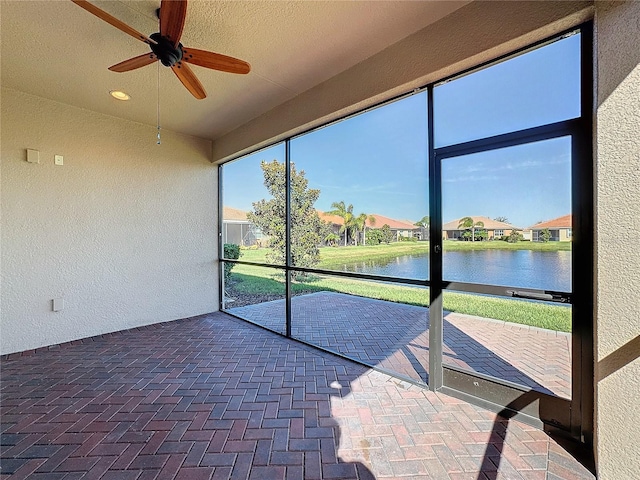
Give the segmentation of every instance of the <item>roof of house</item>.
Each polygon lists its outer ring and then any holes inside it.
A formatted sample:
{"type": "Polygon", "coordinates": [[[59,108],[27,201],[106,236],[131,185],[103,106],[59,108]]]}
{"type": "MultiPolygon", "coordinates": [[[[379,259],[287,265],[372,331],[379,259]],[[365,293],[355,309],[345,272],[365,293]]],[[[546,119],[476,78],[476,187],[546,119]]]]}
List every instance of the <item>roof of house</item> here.
{"type": "MultiPolygon", "coordinates": [[[[481,222],[484,224],[484,229],[490,230],[494,230],[499,229],[508,230],[519,229],[519,228],[508,223],[494,220],[488,217],[480,216],[471,216],[474,222],[474,223],[481,222]]],[[[463,230],[459,227],[460,221],[465,217],[462,217],[443,224],[442,229],[443,231],[450,230],[463,230]]]]}
{"type": "Polygon", "coordinates": [[[317,212],[319,216],[322,221],[338,225],[343,225],[344,222],[342,217],[324,212],[318,210],[317,212]]]}
{"type": "MultiPolygon", "coordinates": [[[[366,222],[367,227],[372,228],[380,228],[387,223],[391,229],[400,230],[413,230],[419,228],[408,221],[398,220],[388,217],[376,214],[369,215],[376,220],[372,222],[369,218],[366,222]]],[[[338,225],[343,225],[344,221],[342,217],[324,212],[318,211],[319,216],[323,221],[338,225]]]]}
{"type": "MultiPolygon", "coordinates": [[[[369,218],[366,223],[367,227],[372,228],[380,228],[387,223],[391,229],[398,230],[414,230],[420,228],[413,224],[408,220],[398,220],[388,217],[376,214],[372,214],[369,216],[375,218],[373,223],[369,218]]],[[[224,206],[223,209],[223,217],[224,221],[239,221],[248,222],[247,217],[247,212],[232,207],[224,206]]],[[[317,210],[318,214],[321,220],[338,225],[343,225],[344,221],[342,217],[317,210]]]]}
{"type": "Polygon", "coordinates": [[[532,229],[557,228],[572,228],[572,216],[570,213],[569,215],[565,215],[551,220],[540,222],[528,228],[532,229]]]}
{"type": "Polygon", "coordinates": [[[247,212],[232,207],[224,206],[223,209],[223,217],[224,221],[243,221],[248,222],[247,216],[247,212]]]}
{"type": "Polygon", "coordinates": [[[366,224],[369,227],[380,228],[387,223],[391,229],[402,230],[415,230],[419,228],[412,223],[408,221],[392,219],[392,218],[376,214],[369,215],[374,218],[376,222],[372,222],[368,218],[366,224]]]}

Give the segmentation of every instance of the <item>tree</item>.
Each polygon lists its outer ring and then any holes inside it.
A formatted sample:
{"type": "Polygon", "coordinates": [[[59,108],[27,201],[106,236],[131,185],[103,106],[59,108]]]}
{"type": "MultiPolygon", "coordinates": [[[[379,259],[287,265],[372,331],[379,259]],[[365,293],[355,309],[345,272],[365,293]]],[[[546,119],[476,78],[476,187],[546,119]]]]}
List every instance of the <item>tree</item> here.
{"type": "MultiPolygon", "coordinates": [[[[313,267],[319,262],[319,245],[323,238],[324,226],[314,206],[320,194],[320,190],[308,188],[308,181],[305,177],[305,171],[296,171],[295,164],[291,162],[290,171],[291,195],[290,215],[291,259],[292,265],[303,267],[313,267]]],[[[260,165],[264,176],[264,184],[272,198],[268,200],[264,199],[253,203],[253,211],[247,213],[248,220],[260,228],[264,233],[270,237],[270,251],[267,255],[267,261],[273,263],[281,265],[286,264],[286,165],[277,161],[267,162],[263,160],[260,165]]]]}
{"type": "Polygon", "coordinates": [[[459,220],[458,229],[471,230],[471,242],[475,241],[475,231],[476,227],[484,228],[484,223],[481,221],[474,222],[473,217],[464,217],[459,220]]]}
{"type": "Polygon", "coordinates": [[[414,223],[414,225],[423,228],[429,228],[430,224],[430,217],[428,216],[424,216],[418,221],[414,223]]]}
{"type": "Polygon", "coordinates": [[[354,222],[353,205],[349,204],[347,207],[344,201],[336,202],[331,204],[332,210],[327,213],[341,217],[343,220],[343,224],[340,228],[340,233],[344,233],[345,237],[345,241],[344,245],[347,246],[349,233],[354,227],[354,222]]]}
{"type": "Polygon", "coordinates": [[[370,229],[368,234],[366,237],[366,245],[378,245],[383,242],[382,237],[382,229],[370,229]]]}
{"type": "Polygon", "coordinates": [[[381,242],[388,244],[392,242],[393,238],[393,233],[390,228],[389,224],[384,224],[380,230],[381,230],[381,242]]]}
{"type": "Polygon", "coordinates": [[[479,240],[483,241],[488,239],[488,232],[486,229],[482,228],[481,228],[475,231],[475,238],[479,239],[479,240]]]}
{"type": "Polygon", "coordinates": [[[357,244],[357,231],[363,231],[363,237],[362,244],[366,246],[366,236],[367,220],[371,225],[375,225],[376,220],[374,216],[365,213],[361,213],[353,219],[353,224],[355,228],[356,232],[355,238],[356,240],[356,246],[357,244]]]}
{"type": "Polygon", "coordinates": [[[337,234],[333,232],[332,232],[325,236],[324,240],[328,245],[332,246],[336,246],[340,240],[340,236],[337,234]]]}
{"type": "Polygon", "coordinates": [[[475,237],[476,233],[475,228],[478,227],[481,229],[478,233],[480,237],[481,240],[486,240],[488,237],[488,233],[484,228],[484,222],[480,221],[474,223],[472,227],[472,241],[475,241],[475,237]]]}
{"type": "Polygon", "coordinates": [[[507,217],[503,216],[499,216],[493,219],[496,221],[505,223],[509,223],[509,221],[507,217]]]}
{"type": "Polygon", "coordinates": [[[321,224],[319,233],[319,237],[325,241],[323,242],[333,245],[338,245],[340,238],[340,236],[336,234],[333,230],[333,223],[321,220],[321,224]]]}
{"type": "Polygon", "coordinates": [[[545,243],[550,241],[551,237],[551,234],[548,228],[544,228],[540,233],[539,236],[540,240],[545,243]]]}
{"type": "Polygon", "coordinates": [[[423,216],[420,220],[414,223],[415,226],[420,227],[420,240],[429,240],[429,234],[430,218],[427,214],[427,216],[423,216]]]}

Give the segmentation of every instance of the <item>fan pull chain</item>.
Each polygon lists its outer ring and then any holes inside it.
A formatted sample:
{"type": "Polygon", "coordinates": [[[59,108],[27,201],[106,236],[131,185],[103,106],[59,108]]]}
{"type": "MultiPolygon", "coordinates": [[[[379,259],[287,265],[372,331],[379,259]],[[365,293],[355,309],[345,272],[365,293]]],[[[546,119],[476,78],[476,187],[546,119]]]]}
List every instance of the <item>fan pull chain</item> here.
{"type": "Polygon", "coordinates": [[[161,131],[160,122],[160,63],[158,60],[157,64],[158,64],[157,72],[158,70],[157,85],[157,145],[161,145],[161,134],[160,129],[161,131]]]}

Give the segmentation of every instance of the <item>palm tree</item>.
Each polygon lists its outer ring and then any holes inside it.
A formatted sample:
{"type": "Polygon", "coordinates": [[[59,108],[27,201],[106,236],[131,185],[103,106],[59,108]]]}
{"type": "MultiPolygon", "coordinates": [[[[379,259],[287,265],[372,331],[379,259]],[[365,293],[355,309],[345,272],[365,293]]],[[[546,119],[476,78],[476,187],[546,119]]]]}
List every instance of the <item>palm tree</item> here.
{"type": "Polygon", "coordinates": [[[419,221],[415,222],[414,225],[420,228],[419,239],[422,240],[429,240],[429,235],[430,217],[427,215],[422,217],[419,221]]]}
{"type": "Polygon", "coordinates": [[[423,228],[428,228],[430,224],[430,217],[428,216],[424,216],[418,221],[414,223],[414,225],[423,228]]]}
{"type": "Polygon", "coordinates": [[[471,229],[471,236],[472,242],[475,241],[475,231],[476,227],[484,227],[484,223],[481,221],[474,222],[473,217],[464,217],[459,220],[458,229],[471,229]]]}
{"type": "Polygon", "coordinates": [[[331,204],[332,210],[327,213],[341,217],[343,220],[343,224],[340,228],[339,232],[342,233],[344,232],[345,238],[345,246],[347,246],[348,235],[350,230],[353,228],[354,215],[353,214],[353,205],[349,204],[347,207],[344,201],[336,202],[331,204]]]}
{"type": "Polygon", "coordinates": [[[340,239],[340,236],[335,233],[331,232],[325,237],[324,241],[328,244],[332,246],[337,245],[340,239]]]}
{"type": "Polygon", "coordinates": [[[366,224],[368,220],[371,225],[375,225],[376,220],[374,216],[365,213],[361,213],[356,217],[354,217],[353,224],[356,233],[354,236],[356,240],[356,246],[357,244],[357,232],[362,229],[363,235],[362,244],[366,246],[366,229],[367,225],[366,224]]]}

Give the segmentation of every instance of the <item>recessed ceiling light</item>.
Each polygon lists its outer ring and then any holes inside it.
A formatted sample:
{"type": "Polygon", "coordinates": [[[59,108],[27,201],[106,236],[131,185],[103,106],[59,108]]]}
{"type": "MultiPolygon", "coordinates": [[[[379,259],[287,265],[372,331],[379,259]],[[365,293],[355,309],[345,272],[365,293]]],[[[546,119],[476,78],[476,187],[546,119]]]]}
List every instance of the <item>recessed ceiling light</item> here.
{"type": "Polygon", "coordinates": [[[130,99],[130,96],[124,92],[115,90],[113,90],[109,92],[111,96],[119,100],[125,101],[130,99]]]}

